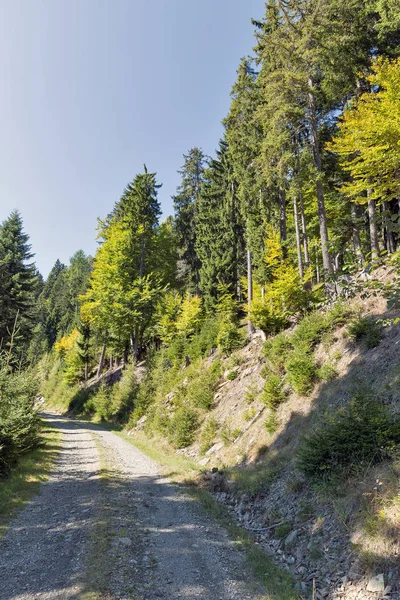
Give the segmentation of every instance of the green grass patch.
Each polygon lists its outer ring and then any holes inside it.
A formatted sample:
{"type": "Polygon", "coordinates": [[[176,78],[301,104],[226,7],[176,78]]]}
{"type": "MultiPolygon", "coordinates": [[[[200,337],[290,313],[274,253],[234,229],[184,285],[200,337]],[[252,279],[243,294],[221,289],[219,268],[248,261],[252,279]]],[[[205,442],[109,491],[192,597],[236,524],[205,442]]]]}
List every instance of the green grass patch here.
{"type": "Polygon", "coordinates": [[[22,509],[26,502],[39,491],[40,484],[46,481],[51,471],[60,448],[61,432],[44,424],[41,436],[40,445],[35,449],[21,457],[17,465],[13,470],[10,476],[0,480],[0,538],[5,532],[9,521],[18,511],[22,509]]]}

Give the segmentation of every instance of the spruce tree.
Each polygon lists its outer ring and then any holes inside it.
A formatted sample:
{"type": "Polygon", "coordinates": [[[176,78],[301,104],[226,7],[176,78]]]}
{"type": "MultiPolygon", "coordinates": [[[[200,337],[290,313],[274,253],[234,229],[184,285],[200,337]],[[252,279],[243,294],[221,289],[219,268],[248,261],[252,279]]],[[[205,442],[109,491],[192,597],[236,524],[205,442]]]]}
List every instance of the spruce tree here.
{"type": "Polygon", "coordinates": [[[200,274],[200,290],[203,296],[207,308],[213,307],[218,297],[220,284],[225,284],[233,296],[240,297],[240,279],[244,269],[244,228],[239,206],[239,201],[237,193],[237,183],[234,177],[233,168],[229,154],[229,149],[226,141],[222,140],[216,153],[217,157],[211,160],[209,165],[204,174],[204,183],[198,205],[196,249],[201,263],[200,274]]]}
{"type": "Polygon", "coordinates": [[[175,228],[181,257],[184,267],[184,276],[189,290],[198,293],[199,287],[199,278],[200,262],[196,250],[196,219],[197,207],[201,191],[202,185],[204,181],[203,177],[206,159],[202,150],[197,147],[190,149],[188,154],[184,156],[184,164],[179,173],[182,179],[180,185],[177,189],[177,193],[173,198],[175,214],[175,228]]]}
{"type": "Polygon", "coordinates": [[[36,289],[38,282],[35,266],[31,261],[33,256],[29,242],[29,236],[24,232],[22,219],[19,212],[15,211],[0,225],[0,338],[3,349],[10,347],[11,337],[14,330],[13,353],[18,356],[16,360],[24,359],[23,355],[32,336],[34,326],[35,312],[34,302],[36,289]]]}

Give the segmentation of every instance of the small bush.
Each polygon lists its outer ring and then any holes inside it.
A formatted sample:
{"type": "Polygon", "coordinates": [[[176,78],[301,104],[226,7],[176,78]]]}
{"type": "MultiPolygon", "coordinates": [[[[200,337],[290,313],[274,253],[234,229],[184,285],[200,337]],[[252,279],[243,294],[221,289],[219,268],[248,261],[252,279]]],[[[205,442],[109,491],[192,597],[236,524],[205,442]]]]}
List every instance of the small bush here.
{"type": "Polygon", "coordinates": [[[247,404],[251,404],[256,398],[258,394],[258,389],[255,385],[251,385],[246,389],[245,394],[245,400],[247,404]]]}
{"type": "Polygon", "coordinates": [[[199,421],[197,412],[189,407],[185,406],[182,406],[177,409],[169,423],[168,428],[170,440],[176,448],[183,448],[189,446],[194,440],[195,434],[199,424],[199,421]]]}
{"type": "Polygon", "coordinates": [[[287,334],[283,333],[267,340],[264,345],[263,352],[264,354],[275,371],[283,374],[285,361],[292,350],[290,338],[287,334]]]}
{"type": "Polygon", "coordinates": [[[201,440],[200,453],[205,454],[209,448],[213,445],[216,434],[218,430],[218,423],[215,418],[210,418],[204,426],[200,438],[201,440]]]}
{"type": "Polygon", "coordinates": [[[281,378],[277,375],[271,374],[268,378],[265,383],[264,388],[262,395],[262,400],[266,405],[269,409],[275,409],[280,403],[284,401],[285,397],[283,390],[283,382],[281,378]]]}
{"type": "Polygon", "coordinates": [[[218,333],[217,340],[218,347],[221,352],[225,354],[229,354],[235,350],[236,350],[244,346],[245,338],[241,330],[237,326],[234,322],[228,321],[222,321],[220,325],[218,333]]]}
{"type": "Polygon", "coordinates": [[[338,373],[335,367],[330,363],[325,363],[318,371],[318,378],[322,381],[326,382],[333,381],[338,375],[338,373]]]}
{"type": "Polygon", "coordinates": [[[287,381],[295,392],[301,395],[305,395],[311,392],[317,377],[317,369],[313,358],[310,354],[296,352],[291,355],[286,362],[285,366],[287,373],[287,381]]]}
{"type": "Polygon", "coordinates": [[[265,422],[265,427],[268,433],[273,434],[277,430],[278,426],[278,420],[275,412],[271,411],[270,415],[268,417],[265,422]]]}
{"type": "Polygon", "coordinates": [[[134,408],[136,398],[139,390],[139,386],[135,374],[133,365],[130,365],[123,373],[122,378],[113,387],[111,393],[111,412],[114,419],[119,423],[126,423],[130,414],[134,408]]]}
{"type": "Polygon", "coordinates": [[[333,415],[326,416],[312,434],[304,438],[299,452],[298,465],[305,475],[314,479],[329,478],[334,474],[351,472],[354,468],[360,465],[368,465],[379,462],[388,457],[400,442],[400,420],[394,421],[382,404],[360,394],[352,400],[348,407],[340,409],[333,415]]]}
{"type": "Polygon", "coordinates": [[[30,372],[12,374],[2,369],[0,373],[0,478],[7,474],[22,454],[37,446],[42,422],[34,409],[34,399],[37,389],[37,382],[30,372]]]}
{"type": "Polygon", "coordinates": [[[238,371],[234,370],[233,370],[229,372],[226,377],[229,381],[235,380],[238,376],[238,371]]]}
{"type": "Polygon", "coordinates": [[[379,344],[382,338],[382,326],[376,321],[367,317],[360,317],[351,324],[348,331],[351,338],[356,341],[364,340],[368,348],[374,348],[379,344]]]}
{"type": "Polygon", "coordinates": [[[329,327],[326,317],[322,313],[316,312],[303,318],[295,330],[290,339],[292,345],[295,350],[299,352],[310,352],[321,340],[323,334],[329,327]]]}
{"type": "Polygon", "coordinates": [[[213,402],[215,389],[220,377],[220,361],[215,361],[209,369],[204,372],[196,371],[193,378],[189,384],[186,393],[187,399],[196,407],[209,410],[213,402]]]}

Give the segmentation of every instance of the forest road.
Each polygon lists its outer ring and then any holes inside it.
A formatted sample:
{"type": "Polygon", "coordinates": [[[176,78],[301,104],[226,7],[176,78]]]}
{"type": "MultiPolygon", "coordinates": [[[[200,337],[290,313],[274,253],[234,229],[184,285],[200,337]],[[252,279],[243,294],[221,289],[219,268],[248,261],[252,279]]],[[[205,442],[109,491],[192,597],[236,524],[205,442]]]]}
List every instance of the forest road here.
{"type": "Polygon", "coordinates": [[[49,425],[62,431],[61,449],[52,473],[39,492],[10,523],[5,536],[0,539],[0,600],[56,600],[73,599],[96,600],[176,600],[253,600],[262,598],[247,570],[243,554],[237,550],[224,529],[215,522],[181,489],[164,478],[156,464],[119,436],[98,426],[68,419],[49,413],[44,415],[49,425]]]}

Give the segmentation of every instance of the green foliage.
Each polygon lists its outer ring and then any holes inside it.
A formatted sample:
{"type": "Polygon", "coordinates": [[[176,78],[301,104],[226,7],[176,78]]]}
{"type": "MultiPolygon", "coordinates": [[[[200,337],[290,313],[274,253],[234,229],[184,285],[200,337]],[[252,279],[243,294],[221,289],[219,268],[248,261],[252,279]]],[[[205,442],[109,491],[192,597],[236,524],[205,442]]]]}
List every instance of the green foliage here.
{"type": "Polygon", "coordinates": [[[382,338],[382,328],[380,323],[373,319],[368,317],[361,317],[351,323],[348,330],[350,337],[356,341],[363,340],[368,348],[374,348],[379,344],[382,338]]]}
{"type": "Polygon", "coordinates": [[[14,211],[0,226],[0,335],[1,347],[10,351],[9,363],[18,364],[25,361],[28,346],[33,334],[33,328],[35,313],[35,305],[36,291],[39,281],[34,264],[30,262],[33,256],[29,242],[29,236],[24,232],[22,218],[18,212],[14,211]]]}
{"type": "Polygon", "coordinates": [[[283,382],[282,378],[278,375],[271,373],[268,377],[265,383],[263,392],[261,398],[268,408],[273,409],[277,408],[285,399],[285,395],[283,389],[283,382]]]}
{"type": "Polygon", "coordinates": [[[242,332],[235,323],[224,321],[220,325],[218,333],[217,340],[218,347],[221,352],[225,354],[229,354],[235,350],[236,350],[244,346],[245,338],[242,332]]]}
{"type": "Polygon", "coordinates": [[[344,475],[363,465],[368,466],[389,457],[400,442],[400,421],[392,418],[379,400],[372,399],[361,391],[347,407],[338,409],[334,413],[325,416],[310,435],[304,438],[298,456],[298,466],[307,476],[313,479],[329,478],[335,475],[344,475]]]}
{"type": "Polygon", "coordinates": [[[37,381],[31,372],[10,373],[3,367],[0,371],[0,477],[6,475],[21,455],[32,449],[38,444],[41,425],[40,419],[34,408],[34,400],[37,390],[37,381]]]}
{"type": "Polygon", "coordinates": [[[282,333],[270,338],[265,343],[263,349],[263,354],[267,357],[269,362],[277,373],[284,373],[284,368],[285,362],[292,349],[291,338],[286,333],[282,333]]]}
{"type": "Polygon", "coordinates": [[[271,434],[275,433],[278,427],[278,421],[276,413],[272,410],[270,414],[268,417],[265,422],[265,427],[268,433],[271,434]]]}
{"type": "Polygon", "coordinates": [[[201,440],[200,451],[203,454],[205,454],[209,448],[213,445],[215,438],[217,432],[219,427],[218,423],[215,418],[211,417],[206,422],[202,429],[200,439],[201,440]]]}
{"type": "Polygon", "coordinates": [[[326,363],[319,369],[318,370],[318,374],[317,372],[318,377],[321,381],[328,382],[334,380],[338,375],[337,369],[330,363],[326,363]]]}
{"type": "Polygon", "coordinates": [[[183,448],[192,444],[194,440],[197,429],[199,425],[199,420],[198,413],[193,409],[187,406],[180,406],[175,412],[168,425],[168,432],[170,440],[176,448],[183,448]]]}
{"type": "Polygon", "coordinates": [[[188,385],[186,393],[186,398],[191,402],[193,406],[207,410],[210,409],[213,402],[216,385],[218,384],[220,373],[220,365],[219,361],[215,361],[210,368],[204,371],[197,371],[195,376],[188,385]]]}
{"type": "Polygon", "coordinates": [[[112,403],[110,389],[103,384],[101,384],[97,391],[90,395],[89,399],[85,402],[84,407],[84,411],[90,414],[94,414],[101,418],[101,420],[108,421],[112,416],[112,403]]]}
{"type": "Polygon", "coordinates": [[[312,391],[312,389],[317,377],[317,369],[313,358],[311,355],[297,351],[292,353],[285,363],[286,375],[288,383],[289,383],[295,392],[301,395],[305,395],[312,391]]]}

